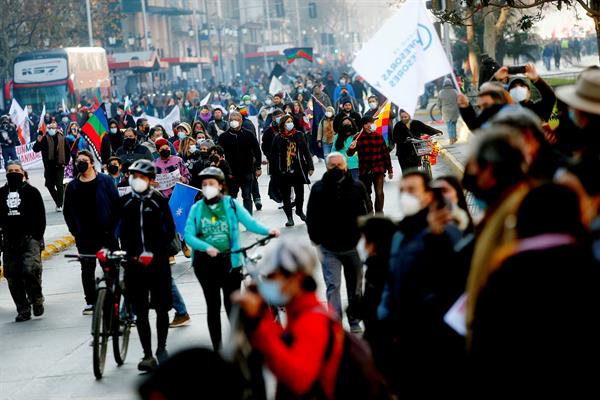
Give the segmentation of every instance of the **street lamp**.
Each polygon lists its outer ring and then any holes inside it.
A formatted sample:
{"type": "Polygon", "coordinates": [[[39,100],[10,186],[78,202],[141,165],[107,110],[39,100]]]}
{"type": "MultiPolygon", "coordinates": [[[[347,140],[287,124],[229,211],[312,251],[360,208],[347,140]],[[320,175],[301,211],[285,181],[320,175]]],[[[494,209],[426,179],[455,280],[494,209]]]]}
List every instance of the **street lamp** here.
{"type": "Polygon", "coordinates": [[[133,47],[135,44],[135,38],[131,35],[130,35],[127,40],[128,40],[128,43],[130,47],[133,47]]]}

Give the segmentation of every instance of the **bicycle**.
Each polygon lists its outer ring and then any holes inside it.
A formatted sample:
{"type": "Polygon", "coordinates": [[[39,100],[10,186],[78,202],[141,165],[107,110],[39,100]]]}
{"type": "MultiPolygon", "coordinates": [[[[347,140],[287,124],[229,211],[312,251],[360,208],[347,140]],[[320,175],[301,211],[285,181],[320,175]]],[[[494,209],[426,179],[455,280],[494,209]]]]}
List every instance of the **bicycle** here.
{"type": "Polygon", "coordinates": [[[98,259],[102,268],[103,278],[96,278],[96,291],[97,297],[92,320],[91,333],[93,337],[93,369],[96,379],[101,379],[104,369],[108,342],[112,337],[115,362],[120,366],[124,364],[127,353],[131,328],[134,324],[131,305],[126,296],[123,275],[127,255],[125,251],[113,251],[101,250],[95,255],[81,254],[77,255],[69,254],[65,255],[66,258],[73,258],[80,261],[87,259],[98,259]]]}
{"type": "Polygon", "coordinates": [[[439,147],[437,143],[434,139],[435,135],[434,136],[422,135],[420,139],[412,138],[408,138],[407,141],[411,143],[415,149],[416,155],[421,158],[421,165],[420,169],[430,178],[432,178],[432,172],[431,167],[436,164],[436,158],[439,151],[439,147]]]}

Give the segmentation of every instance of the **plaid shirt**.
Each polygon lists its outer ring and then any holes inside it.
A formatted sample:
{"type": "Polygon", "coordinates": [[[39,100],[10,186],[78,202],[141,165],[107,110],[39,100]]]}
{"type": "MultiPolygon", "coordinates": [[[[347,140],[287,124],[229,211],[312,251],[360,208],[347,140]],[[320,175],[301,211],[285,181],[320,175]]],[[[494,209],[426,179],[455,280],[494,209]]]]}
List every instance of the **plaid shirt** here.
{"type": "Polygon", "coordinates": [[[376,132],[371,133],[363,130],[357,141],[356,149],[349,149],[347,153],[351,157],[355,152],[359,152],[359,175],[365,175],[371,173],[383,173],[387,172],[392,173],[393,169],[389,153],[388,148],[382,135],[376,132]]]}

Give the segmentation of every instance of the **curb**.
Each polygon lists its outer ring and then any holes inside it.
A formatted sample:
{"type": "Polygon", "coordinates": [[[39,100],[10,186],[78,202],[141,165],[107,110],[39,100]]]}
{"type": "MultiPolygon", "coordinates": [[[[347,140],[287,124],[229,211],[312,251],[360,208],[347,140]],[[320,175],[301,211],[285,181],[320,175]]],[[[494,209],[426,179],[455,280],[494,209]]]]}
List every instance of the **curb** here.
{"type": "Polygon", "coordinates": [[[75,244],[75,238],[71,235],[67,235],[50,243],[45,245],[45,249],[42,252],[42,260],[46,260],[51,257],[69,248],[75,244]]]}
{"type": "Polygon", "coordinates": [[[464,167],[460,161],[446,149],[442,147],[439,154],[449,166],[457,177],[461,177],[464,173],[464,167]]]}

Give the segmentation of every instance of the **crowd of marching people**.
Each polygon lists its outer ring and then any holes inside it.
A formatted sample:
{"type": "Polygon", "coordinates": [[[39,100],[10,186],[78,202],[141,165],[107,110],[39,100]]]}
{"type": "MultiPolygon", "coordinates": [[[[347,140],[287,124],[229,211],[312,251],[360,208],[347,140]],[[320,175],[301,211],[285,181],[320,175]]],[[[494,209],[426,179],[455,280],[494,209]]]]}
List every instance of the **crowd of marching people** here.
{"type": "MultiPolygon", "coordinates": [[[[408,139],[442,133],[393,105],[386,138],[381,132],[380,112],[387,99],[350,74],[310,73],[293,80],[294,90],[267,94],[264,83],[212,94],[202,106],[200,93],[173,93],[166,104],[180,107],[181,117],[169,126],[151,125],[145,116],[164,116],[171,110],[153,111],[144,98],[130,108],[107,100],[102,106],[109,127],[96,148],[80,129],[98,109],[48,116],[46,132],[36,133],[34,150],[42,153],[46,186],[74,237],[80,254],[121,247],[131,255],[151,254],[150,263],[131,262],[125,273],[144,355],[138,369],[157,372],[139,389],[143,398],[182,398],[172,381],[193,369],[207,370],[200,378],[207,393],[226,387],[230,398],[242,398],[255,381],[226,360],[194,350],[167,358],[168,328],[185,325],[191,320],[168,266],[180,251],[189,258],[207,303],[207,319],[213,351],[222,349],[221,293],[228,317],[235,304],[242,310],[245,333],[253,350],[277,378],[280,399],[309,398],[431,398],[441,396],[504,398],[516,394],[540,397],[560,392],[596,394],[594,362],[599,355],[600,295],[600,69],[591,68],[581,73],[575,84],[553,90],[529,63],[523,75],[513,76],[500,65],[480,87],[474,104],[446,79],[441,86],[439,99],[451,144],[457,142],[456,123],[460,117],[472,132],[471,152],[462,177],[444,176],[433,179],[420,169],[420,159],[408,139]],[[240,224],[254,234],[280,236],[280,228],[264,226],[256,216],[266,198],[261,196],[257,180],[264,172],[271,178],[267,195],[283,210],[282,226],[291,227],[299,220],[305,222],[308,235],[284,232],[260,266],[260,279],[241,293],[244,257],[232,251],[241,248],[240,224]],[[168,202],[179,182],[199,190],[182,232],[178,234],[168,202]],[[403,218],[396,222],[384,216],[384,181],[400,175],[398,205],[403,218]],[[328,308],[319,302],[315,277],[320,263],[328,308]],[[156,311],[157,348],[153,354],[148,314],[151,308],[156,311]],[[326,173],[317,182],[312,177],[317,162],[325,162],[326,173]],[[274,310],[285,307],[286,323],[282,325],[274,310]],[[347,310],[342,299],[342,275],[346,283],[347,310]],[[305,208],[304,186],[313,181],[305,208]],[[345,332],[341,322],[345,315],[351,332],[345,332]],[[177,313],[170,323],[168,313],[173,307],[177,313]],[[228,376],[214,376],[216,369],[228,376]]],[[[45,228],[45,214],[39,190],[28,184],[22,165],[8,156],[6,185],[0,189],[0,222],[5,271],[20,321],[44,314],[39,253],[45,228]]],[[[84,314],[92,314],[95,301],[94,263],[82,261],[81,274],[85,300],[84,314]]]]}

